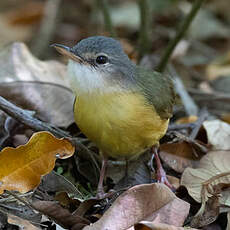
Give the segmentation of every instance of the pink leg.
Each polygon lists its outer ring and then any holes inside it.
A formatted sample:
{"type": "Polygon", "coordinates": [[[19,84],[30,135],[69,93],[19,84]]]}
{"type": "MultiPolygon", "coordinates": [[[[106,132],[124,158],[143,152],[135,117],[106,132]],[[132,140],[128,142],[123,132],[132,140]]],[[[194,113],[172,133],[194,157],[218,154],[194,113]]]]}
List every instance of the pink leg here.
{"type": "Polygon", "coordinates": [[[104,197],[105,194],[103,186],[104,178],[107,165],[108,159],[107,161],[107,157],[103,156],[102,157],[102,164],[100,172],[100,176],[98,185],[97,190],[97,197],[100,198],[104,197]]]}
{"type": "Polygon", "coordinates": [[[158,152],[158,148],[154,146],[152,148],[152,152],[154,155],[157,167],[157,173],[156,171],[157,177],[157,181],[161,183],[164,183],[166,185],[171,189],[173,189],[173,187],[168,180],[165,172],[162,166],[159,156],[158,152]]]}

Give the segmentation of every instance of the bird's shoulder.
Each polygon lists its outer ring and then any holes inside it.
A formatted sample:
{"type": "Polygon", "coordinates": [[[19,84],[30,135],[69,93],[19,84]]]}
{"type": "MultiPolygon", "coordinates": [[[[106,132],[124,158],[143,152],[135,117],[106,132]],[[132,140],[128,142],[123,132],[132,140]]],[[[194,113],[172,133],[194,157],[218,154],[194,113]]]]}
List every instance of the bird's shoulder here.
{"type": "Polygon", "coordinates": [[[172,116],[172,112],[173,106],[175,102],[175,94],[173,84],[171,77],[167,74],[164,74],[154,71],[138,66],[136,66],[136,69],[134,78],[137,84],[138,88],[144,95],[150,104],[154,106],[155,109],[160,116],[162,118],[167,119],[171,117],[172,116]]]}

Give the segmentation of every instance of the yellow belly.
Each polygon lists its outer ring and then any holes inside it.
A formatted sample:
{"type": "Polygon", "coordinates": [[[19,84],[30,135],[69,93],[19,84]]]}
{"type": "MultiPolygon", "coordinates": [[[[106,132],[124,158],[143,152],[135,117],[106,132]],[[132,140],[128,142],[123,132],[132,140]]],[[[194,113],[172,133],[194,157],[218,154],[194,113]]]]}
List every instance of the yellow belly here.
{"type": "Polygon", "coordinates": [[[74,107],[74,113],[76,122],[83,133],[92,141],[96,144],[103,153],[109,156],[117,158],[132,158],[137,156],[143,152],[147,148],[158,143],[159,139],[165,134],[168,126],[168,119],[162,120],[153,107],[149,105],[144,97],[137,93],[130,93],[114,92],[112,93],[100,94],[94,93],[82,95],[77,97],[74,107]]]}

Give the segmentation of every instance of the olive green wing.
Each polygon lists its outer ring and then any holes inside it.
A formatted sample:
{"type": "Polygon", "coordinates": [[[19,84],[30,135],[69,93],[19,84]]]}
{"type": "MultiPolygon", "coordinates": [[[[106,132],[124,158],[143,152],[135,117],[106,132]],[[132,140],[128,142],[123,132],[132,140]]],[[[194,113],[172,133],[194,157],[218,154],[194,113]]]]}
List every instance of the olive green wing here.
{"type": "Polygon", "coordinates": [[[143,67],[137,67],[137,69],[135,79],[137,83],[139,89],[143,92],[149,103],[153,105],[155,109],[160,116],[162,118],[167,119],[171,117],[172,116],[172,112],[173,106],[175,102],[175,94],[171,77],[168,75],[142,68],[143,67]]]}

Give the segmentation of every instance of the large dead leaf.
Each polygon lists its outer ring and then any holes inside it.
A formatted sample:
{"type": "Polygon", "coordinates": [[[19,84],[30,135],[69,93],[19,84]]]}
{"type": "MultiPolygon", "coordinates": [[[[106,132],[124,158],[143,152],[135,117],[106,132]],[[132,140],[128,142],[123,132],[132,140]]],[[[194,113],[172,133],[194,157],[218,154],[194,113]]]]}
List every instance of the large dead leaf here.
{"type": "Polygon", "coordinates": [[[219,120],[215,120],[211,121],[206,121],[203,123],[203,127],[205,128],[207,135],[208,139],[208,143],[212,145],[214,150],[230,150],[230,126],[229,124],[219,120]]]}
{"type": "Polygon", "coordinates": [[[20,146],[16,148],[8,147],[4,148],[0,153],[0,161],[1,165],[0,170],[0,193],[3,193],[4,190],[15,190],[23,193],[28,191],[36,187],[40,182],[41,176],[46,174],[50,172],[54,167],[55,163],[57,157],[63,159],[71,156],[74,152],[74,148],[68,140],[55,138],[53,135],[47,132],[39,132],[34,134],[26,145],[20,146]]]}
{"type": "Polygon", "coordinates": [[[144,184],[135,186],[128,190],[119,197],[117,199],[113,204],[96,223],[85,227],[84,230],[100,230],[111,229],[109,230],[127,229],[131,227],[135,224],[143,220],[147,220],[151,221],[155,220],[159,222],[170,224],[174,223],[177,227],[182,225],[189,211],[189,204],[179,199],[175,195],[168,187],[163,184],[157,183],[153,184],[144,184]]]}
{"type": "Polygon", "coordinates": [[[0,65],[5,67],[0,69],[0,82],[24,81],[35,81],[50,82],[62,85],[63,86],[69,87],[68,79],[66,76],[66,66],[56,61],[41,61],[36,58],[32,55],[28,49],[25,44],[16,42],[1,50],[0,55],[0,65]]]}
{"type": "Polygon", "coordinates": [[[43,82],[39,82],[31,81],[33,82],[21,81],[17,81],[15,82],[1,83],[0,88],[0,95],[18,106],[24,109],[34,111],[36,112],[36,117],[44,121],[60,127],[66,127],[74,122],[73,113],[74,94],[67,88],[56,84],[43,82]]]}
{"type": "Polygon", "coordinates": [[[230,166],[230,151],[214,151],[210,152],[201,159],[199,166],[195,169],[191,168],[187,168],[182,175],[181,181],[181,185],[184,185],[187,189],[189,194],[198,202],[203,203],[199,211],[196,215],[192,223],[194,227],[200,227],[208,224],[214,221],[218,217],[219,212],[226,211],[226,207],[230,207],[230,166]]]}

